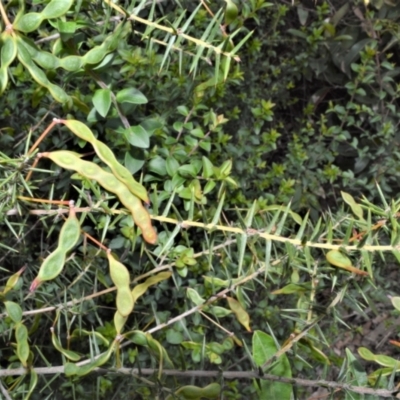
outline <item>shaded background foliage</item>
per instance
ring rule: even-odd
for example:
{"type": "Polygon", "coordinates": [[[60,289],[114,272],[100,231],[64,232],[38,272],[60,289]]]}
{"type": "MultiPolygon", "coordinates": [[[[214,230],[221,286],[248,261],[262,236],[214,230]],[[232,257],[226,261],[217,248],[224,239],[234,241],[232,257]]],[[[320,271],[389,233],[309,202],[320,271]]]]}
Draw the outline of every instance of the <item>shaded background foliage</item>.
{"type": "MultiPolygon", "coordinates": [[[[240,14],[230,30],[241,27],[234,44],[254,30],[240,51],[240,63],[233,62],[226,83],[215,79],[215,58],[204,53],[195,72],[190,70],[192,56],[173,51],[165,58],[165,46],[141,38],[147,27],[137,22],[128,23],[116,48],[98,65],[89,65],[77,73],[50,69],[45,73],[72,96],[72,102],[60,105],[17,63],[10,68],[13,86],[0,97],[0,152],[13,159],[26,152],[28,131],[36,138],[52,117],[69,116],[87,122],[99,139],[109,144],[119,160],[150,189],[153,213],[160,216],[167,208],[168,216],[181,220],[190,212],[192,192],[196,192],[194,220],[211,220],[226,189],[224,222],[242,226],[246,210],[255,202],[255,228],[263,229],[274,220],[266,211],[268,206],[292,203],[292,208],[303,216],[309,209],[314,220],[328,207],[335,212],[330,224],[344,220],[348,214],[339,209],[340,190],[378,201],[377,181],[386,197],[397,193],[399,171],[398,102],[397,65],[399,5],[383,2],[365,8],[362,1],[272,2],[256,0],[238,2],[240,14]],[[115,106],[102,116],[94,104],[97,90],[109,87],[115,93],[134,87],[148,99],[144,104],[120,103],[120,111],[139,136],[140,142],[122,133],[125,126],[115,106]],[[203,155],[218,169],[210,172],[203,155]]],[[[275,251],[283,261],[263,280],[255,280],[235,293],[247,307],[253,328],[273,333],[282,343],[306,316],[310,305],[321,315],[334,295],[346,287],[342,310],[364,315],[362,308],[385,297],[372,285],[333,271],[318,250],[315,254],[319,284],[313,305],[308,304],[301,291],[280,297],[270,292],[290,282],[309,284],[311,274],[305,267],[308,258],[296,250],[291,255],[285,245],[277,245],[275,251]],[[329,291],[334,280],[335,292],[329,291]]],[[[176,274],[174,283],[164,282],[150,292],[137,304],[132,329],[163,322],[191,307],[185,290],[192,287],[205,299],[216,289],[203,283],[204,274],[228,281],[239,275],[239,263],[250,266],[265,258],[266,249],[256,238],[243,258],[235,244],[211,258],[203,257],[188,268],[187,276],[176,274]]],[[[136,274],[148,272],[150,262],[172,240],[165,262],[176,261],[187,247],[199,252],[229,237],[193,229],[175,234],[171,227],[158,223],[160,245],[151,253],[145,253],[128,217],[89,214],[83,227],[86,232],[102,238],[136,274]]],[[[213,369],[218,355],[225,369],[250,370],[252,365],[243,348],[224,341],[228,335],[197,315],[154,335],[167,349],[174,363],[213,369]],[[208,344],[219,350],[201,358],[199,349],[181,348],[183,338],[200,344],[206,335],[208,344]]],[[[3,226],[12,226],[16,233],[13,237],[8,229],[2,232],[2,243],[18,251],[17,255],[2,247],[0,257],[2,269],[14,272],[23,264],[29,264],[23,289],[12,294],[12,300],[23,304],[27,285],[36,274],[41,258],[54,248],[60,227],[58,218],[22,216],[0,218],[3,226]]],[[[104,255],[82,244],[60,280],[48,283],[33,299],[24,300],[27,308],[33,309],[58,304],[111,286],[104,255]]],[[[67,20],[76,24],[71,34],[64,33],[60,42],[44,41],[37,44],[60,57],[84,53],[113,33],[118,21],[104,2],[81,2],[67,20]]],[[[159,390],[120,376],[102,375],[76,380],[60,377],[53,381],[43,378],[43,392],[35,397],[58,396],[65,398],[109,398],[112,391],[122,398],[139,392],[147,399],[159,390]]],[[[42,160],[31,187],[36,198],[75,198],[84,205],[102,201],[110,208],[116,203],[105,194],[84,181],[71,179],[71,174],[42,160]]],[[[110,340],[116,335],[112,322],[115,296],[110,294],[85,302],[73,309],[75,316],[67,315],[57,325],[62,341],[68,340],[70,319],[77,319],[86,330],[94,329],[110,340]]],[[[302,356],[293,360],[292,369],[302,376],[314,378],[314,364],[327,369],[327,357],[336,368],[343,362],[328,346],[332,334],[340,335],[340,321],[322,322],[318,346],[301,345],[302,356]],[[322,347],[326,358],[317,352],[322,347]]],[[[31,318],[30,344],[42,350],[35,360],[35,366],[61,363],[45,336],[54,322],[53,314],[31,318]]],[[[33,207],[14,198],[26,190],[22,179],[30,164],[18,163],[1,167],[5,179],[21,167],[0,195],[4,212],[17,206],[24,210],[33,207]]],[[[97,162],[90,146],[59,127],[41,143],[40,151],[66,149],[84,153],[97,162]]],[[[146,6],[139,15],[143,18],[163,19],[173,24],[184,8],[193,13],[196,3],[189,1],[179,3],[168,1],[146,6]]],[[[4,367],[19,364],[8,342],[12,339],[8,324],[2,321],[1,358],[4,367]]],[[[156,358],[131,346],[124,354],[126,365],[158,366],[156,358]]],[[[256,388],[238,381],[225,382],[227,399],[255,395],[256,388]]],[[[199,38],[210,22],[210,15],[202,7],[186,32],[199,38]]],[[[250,345],[251,337],[234,317],[228,316],[223,325],[250,345]]],[[[37,42],[55,32],[50,21],[29,37],[37,42]]],[[[295,234],[299,226],[289,216],[283,235],[295,234]]],[[[77,352],[88,353],[85,340],[72,342],[77,352]]],[[[131,13],[138,2],[125,2],[119,4],[131,13]]],[[[224,4],[222,0],[209,5],[214,14],[224,4]]],[[[155,30],[150,33],[153,39],[163,40],[166,35],[155,30]]],[[[15,14],[19,3],[11,1],[7,12],[15,14]]],[[[196,54],[196,47],[189,42],[184,50],[196,54]]],[[[30,11],[40,10],[43,4],[32,2],[30,11]]],[[[175,386],[172,378],[163,384],[175,386]]],[[[376,279],[381,279],[378,264],[376,279]]]]}

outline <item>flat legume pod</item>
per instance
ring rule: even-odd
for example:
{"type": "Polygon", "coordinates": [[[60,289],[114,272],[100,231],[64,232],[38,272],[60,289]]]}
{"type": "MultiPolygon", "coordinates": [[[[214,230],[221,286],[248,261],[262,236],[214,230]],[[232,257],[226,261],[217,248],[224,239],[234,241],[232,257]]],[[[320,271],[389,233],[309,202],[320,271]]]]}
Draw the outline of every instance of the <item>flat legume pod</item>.
{"type": "Polygon", "coordinates": [[[70,212],[69,216],[61,229],[57,248],[44,260],[40,268],[37,276],[31,284],[30,289],[31,292],[35,290],[42,282],[54,279],[61,273],[65,263],[66,255],[76,244],[80,235],[80,225],[75,213],[73,202],[70,202],[70,212]]]}
{"type": "Polygon", "coordinates": [[[125,185],[112,174],[105,171],[93,162],[82,160],[73,152],[63,150],[51,152],[41,153],[41,156],[49,158],[58,165],[64,168],[78,172],[83,176],[96,181],[107,190],[117,195],[122,204],[130,211],[135,222],[142,232],[144,238],[148,243],[155,244],[157,240],[157,235],[151,221],[150,215],[139,199],[131,193],[125,185]]]}
{"type": "Polygon", "coordinates": [[[148,204],[149,200],[145,187],[134,179],[129,170],[118,162],[112,150],[105,144],[95,138],[91,130],[86,125],[79,121],[75,120],[61,120],[75,135],[91,143],[100,159],[110,167],[116,178],[126,185],[131,193],[139,198],[148,204]]]}
{"type": "Polygon", "coordinates": [[[120,262],[115,259],[109,250],[107,255],[109,262],[109,266],[111,278],[113,282],[117,288],[117,300],[116,298],[117,308],[118,312],[124,317],[128,316],[133,310],[134,303],[131,291],[130,290],[130,278],[129,273],[126,267],[120,262]]]}

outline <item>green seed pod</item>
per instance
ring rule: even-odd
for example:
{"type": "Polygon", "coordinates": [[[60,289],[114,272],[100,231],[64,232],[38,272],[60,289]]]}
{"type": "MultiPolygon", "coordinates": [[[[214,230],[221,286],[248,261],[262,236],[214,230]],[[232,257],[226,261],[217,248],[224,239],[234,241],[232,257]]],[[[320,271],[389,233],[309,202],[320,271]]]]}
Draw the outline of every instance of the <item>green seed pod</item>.
{"type": "Polygon", "coordinates": [[[33,59],[38,65],[46,70],[53,69],[55,69],[59,67],[59,61],[57,57],[56,57],[52,54],[48,52],[42,51],[37,51],[36,55],[32,57],[33,59]]]}
{"type": "Polygon", "coordinates": [[[14,288],[18,283],[20,279],[21,274],[25,271],[26,267],[27,266],[24,266],[18,271],[14,274],[8,279],[5,287],[3,291],[3,294],[5,294],[14,288]]]}
{"type": "Polygon", "coordinates": [[[65,263],[66,253],[72,249],[76,244],[80,235],[80,225],[74,210],[73,201],[70,204],[70,211],[69,216],[63,225],[60,232],[58,246],[44,261],[41,266],[38,274],[30,286],[30,292],[34,291],[41,282],[55,279],[61,272],[65,263]]]}
{"type": "Polygon", "coordinates": [[[84,140],[89,142],[90,143],[94,142],[96,139],[93,133],[86,125],[79,121],[75,120],[61,120],[61,122],[69,128],[75,135],[84,140]]]}
{"type": "Polygon", "coordinates": [[[43,20],[43,18],[42,14],[34,12],[25,14],[20,18],[14,22],[13,27],[14,29],[19,31],[22,32],[27,33],[35,31],[39,27],[43,20]]]}
{"type": "Polygon", "coordinates": [[[90,179],[96,180],[99,184],[107,190],[117,195],[122,204],[130,211],[135,222],[142,231],[143,237],[148,243],[155,244],[157,240],[157,235],[152,225],[150,216],[148,212],[143,206],[139,198],[133,195],[123,183],[112,174],[105,171],[95,164],[91,162],[80,160],[75,153],[67,151],[54,151],[56,152],[41,153],[41,156],[49,158],[58,165],[67,169],[73,170],[90,179]]]}
{"type": "Polygon", "coordinates": [[[127,320],[127,317],[122,316],[119,312],[118,310],[117,310],[114,315],[114,325],[118,336],[119,335],[120,335],[125,324],[127,320]]]}
{"type": "Polygon", "coordinates": [[[71,250],[76,244],[79,238],[80,234],[80,224],[76,216],[73,206],[71,206],[69,216],[65,222],[60,232],[59,241],[59,247],[61,247],[65,253],[71,250]]]}
{"type": "Polygon", "coordinates": [[[95,138],[92,132],[86,125],[79,121],[75,120],[63,120],[62,122],[76,135],[82,139],[91,143],[100,159],[109,166],[116,178],[126,185],[132,194],[138,197],[145,202],[149,204],[149,200],[146,189],[140,183],[135,180],[129,170],[119,163],[111,149],[106,145],[95,138]]]}
{"type": "Polygon", "coordinates": [[[106,56],[108,52],[107,47],[103,45],[99,46],[97,46],[88,51],[82,58],[85,64],[96,64],[102,61],[105,56],[106,56]]]}
{"type": "Polygon", "coordinates": [[[43,157],[50,158],[53,162],[62,167],[66,169],[71,169],[76,170],[76,162],[80,160],[79,159],[80,155],[74,152],[64,150],[60,151],[56,151],[52,152],[40,153],[38,155],[39,157],[43,157]]]}
{"type": "Polygon", "coordinates": [[[84,63],[84,62],[81,57],[77,56],[68,56],[61,59],[59,59],[59,66],[67,71],[74,72],[78,71],[79,70],[83,67],[84,63]]]}
{"type": "Polygon", "coordinates": [[[50,82],[47,86],[47,88],[52,97],[58,102],[62,104],[66,103],[71,100],[70,96],[59,86],[55,85],[50,82]]]}
{"type": "Polygon", "coordinates": [[[59,339],[56,335],[54,331],[54,328],[51,328],[52,340],[52,342],[55,348],[67,358],[72,361],[79,361],[81,357],[80,356],[80,355],[73,351],[66,349],[63,348],[59,339]]]}
{"type": "Polygon", "coordinates": [[[2,94],[5,90],[7,86],[8,82],[8,71],[7,67],[0,66],[0,94],[2,94]]]}
{"type": "Polygon", "coordinates": [[[0,60],[1,66],[9,66],[14,60],[17,55],[17,47],[16,42],[14,37],[11,33],[5,32],[1,35],[1,40],[3,43],[1,49],[1,53],[0,60]]]}
{"type": "Polygon", "coordinates": [[[175,394],[178,398],[183,398],[189,400],[199,400],[204,398],[209,399],[218,399],[221,391],[221,385],[217,383],[213,383],[203,388],[191,385],[188,385],[180,388],[175,394]]]}
{"type": "Polygon", "coordinates": [[[117,289],[117,297],[116,299],[117,309],[121,316],[126,317],[132,312],[134,304],[132,294],[130,290],[130,278],[129,273],[126,267],[120,262],[115,259],[109,250],[107,255],[109,262],[110,273],[112,281],[116,285],[117,289]]]}
{"type": "Polygon", "coordinates": [[[100,159],[108,165],[116,177],[127,186],[131,193],[138,197],[145,202],[149,204],[149,200],[146,189],[142,185],[134,179],[128,169],[123,166],[118,162],[110,148],[100,141],[97,140],[92,144],[96,151],[96,152],[100,159]]]}
{"type": "Polygon", "coordinates": [[[231,0],[225,0],[227,4],[226,3],[225,16],[225,25],[227,26],[229,25],[237,19],[238,13],[238,9],[235,3],[231,0]]]}
{"type": "Polygon", "coordinates": [[[19,323],[15,325],[15,336],[17,343],[17,354],[19,359],[24,367],[27,367],[27,362],[29,355],[29,350],[30,352],[28,341],[28,331],[25,325],[21,323],[19,323]]]}
{"type": "Polygon", "coordinates": [[[128,288],[124,287],[120,288],[117,287],[116,304],[118,312],[119,313],[120,313],[122,317],[127,317],[133,310],[134,304],[132,295],[129,286],[128,288]]]}
{"type": "Polygon", "coordinates": [[[109,261],[110,271],[111,278],[113,282],[117,287],[117,288],[122,287],[129,287],[130,277],[129,273],[127,269],[122,263],[118,261],[112,256],[111,252],[108,252],[107,255],[109,261]]]}
{"type": "Polygon", "coordinates": [[[3,44],[1,48],[0,61],[0,94],[3,93],[7,86],[8,80],[8,67],[14,60],[17,55],[17,46],[15,38],[10,32],[4,31],[1,36],[1,40],[3,44]]]}
{"type": "Polygon", "coordinates": [[[22,318],[22,310],[19,304],[11,301],[4,301],[4,305],[5,305],[8,316],[13,320],[13,322],[17,323],[21,322],[22,318]]]}
{"type": "Polygon", "coordinates": [[[132,334],[127,337],[134,343],[141,346],[147,346],[147,338],[145,333],[141,331],[136,330],[130,333],[132,334]]]}
{"type": "Polygon", "coordinates": [[[30,287],[31,292],[35,291],[39,285],[44,281],[52,280],[58,276],[61,272],[63,268],[65,261],[65,257],[66,259],[65,253],[62,248],[59,247],[47,257],[42,264],[40,268],[37,277],[33,281],[30,287]]]}

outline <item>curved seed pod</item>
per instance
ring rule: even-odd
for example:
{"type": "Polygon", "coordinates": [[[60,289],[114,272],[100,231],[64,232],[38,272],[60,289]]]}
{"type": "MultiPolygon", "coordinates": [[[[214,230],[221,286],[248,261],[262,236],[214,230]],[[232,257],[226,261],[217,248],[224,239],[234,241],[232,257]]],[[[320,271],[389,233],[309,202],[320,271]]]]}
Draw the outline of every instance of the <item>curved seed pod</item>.
{"type": "Polygon", "coordinates": [[[32,13],[28,13],[24,14],[21,18],[17,19],[14,23],[14,29],[18,30],[18,31],[26,33],[34,31],[39,27],[43,20],[43,16],[39,13],[33,12],[32,13]]]}
{"type": "Polygon", "coordinates": [[[70,99],[66,92],[60,87],[51,83],[48,79],[45,73],[34,63],[31,55],[28,50],[29,44],[25,45],[22,38],[17,36],[17,50],[18,48],[17,56],[20,61],[29,72],[33,79],[40,85],[44,87],[48,90],[55,100],[61,103],[65,103],[70,99]]]}
{"type": "Polygon", "coordinates": [[[62,120],[59,122],[61,122],[69,128],[75,135],[84,140],[89,142],[90,143],[94,142],[96,139],[93,133],[86,125],[79,121],[73,120],[62,120]]]}
{"type": "Polygon", "coordinates": [[[141,331],[136,330],[134,331],[133,331],[128,335],[127,336],[132,342],[138,345],[145,346],[147,346],[147,337],[145,333],[141,331]]]}
{"type": "MultiPolygon", "coordinates": [[[[175,394],[178,398],[183,398],[189,400],[199,400],[204,398],[209,399],[218,399],[221,391],[221,385],[217,383],[212,383],[203,388],[191,385],[188,385],[180,388],[175,394]]],[[[166,399],[171,399],[174,398],[170,396],[166,399]]]]}
{"type": "Polygon", "coordinates": [[[83,67],[84,63],[81,57],[71,55],[73,56],[67,56],[61,59],[59,59],[59,66],[67,71],[73,72],[77,71],[83,67]]]}
{"type": "Polygon", "coordinates": [[[42,51],[38,51],[35,56],[32,57],[35,62],[41,67],[47,70],[51,69],[55,69],[59,67],[59,59],[52,54],[53,53],[42,51]]]}
{"type": "Polygon", "coordinates": [[[72,361],[79,361],[81,357],[80,355],[73,351],[66,349],[63,348],[59,339],[56,335],[54,331],[54,327],[51,328],[52,342],[55,348],[67,358],[71,360],[72,361]]]}
{"type": "Polygon", "coordinates": [[[76,244],[79,238],[80,234],[80,224],[78,219],[77,219],[75,211],[73,205],[70,205],[70,211],[69,216],[63,225],[60,232],[59,241],[59,245],[64,251],[66,253],[72,249],[76,244]]]}
{"type": "Polygon", "coordinates": [[[11,301],[4,301],[4,305],[5,305],[8,316],[14,321],[12,322],[18,323],[22,321],[22,310],[19,304],[11,301]]]}
{"type": "Polygon", "coordinates": [[[61,272],[65,262],[65,257],[66,259],[65,253],[62,248],[58,247],[55,251],[50,254],[44,261],[41,266],[38,274],[36,278],[32,282],[30,288],[31,292],[35,291],[40,284],[44,281],[52,280],[58,276],[61,272]]]}
{"type": "Polygon", "coordinates": [[[130,211],[136,224],[141,230],[144,238],[148,243],[155,244],[157,240],[157,233],[152,225],[150,216],[148,212],[142,204],[139,198],[133,195],[124,184],[113,175],[105,171],[92,162],[81,160],[75,153],[67,151],[54,151],[56,152],[41,153],[40,156],[49,158],[58,165],[64,168],[78,172],[83,176],[97,181],[103,187],[107,190],[117,195],[122,204],[130,211]]]}
{"type": "Polygon", "coordinates": [[[225,25],[229,25],[237,19],[238,15],[238,9],[235,3],[231,0],[225,0],[227,4],[226,5],[225,13],[224,17],[225,21],[225,25]]]}
{"type": "Polygon", "coordinates": [[[117,288],[116,303],[118,313],[120,313],[122,317],[127,317],[133,310],[134,304],[131,292],[129,288],[124,287],[122,288],[117,288]]]}
{"type": "Polygon", "coordinates": [[[82,139],[91,143],[100,159],[109,166],[116,177],[127,186],[131,193],[138,197],[145,202],[149,203],[147,192],[143,185],[135,180],[129,170],[118,162],[114,154],[110,148],[102,142],[96,139],[90,129],[86,125],[79,121],[75,120],[62,120],[63,123],[76,135],[82,139]]]}
{"type": "Polygon", "coordinates": [[[67,363],[65,367],[65,372],[66,376],[70,376],[74,375],[83,376],[89,373],[96,368],[99,367],[107,362],[114,350],[116,345],[116,341],[114,340],[108,350],[97,358],[89,363],[84,365],[79,366],[73,363],[67,363]]]}
{"type": "Polygon", "coordinates": [[[50,83],[47,78],[46,74],[39,68],[34,63],[31,55],[28,50],[26,45],[21,37],[17,37],[17,47],[18,51],[17,55],[19,60],[30,73],[32,77],[38,84],[47,88],[48,84],[50,83]]]}
{"type": "Polygon", "coordinates": [[[117,297],[116,301],[117,305],[117,309],[121,316],[126,317],[132,312],[134,304],[132,295],[130,289],[130,278],[129,273],[126,267],[120,262],[115,259],[112,255],[110,251],[108,251],[107,255],[109,262],[110,275],[113,282],[117,288],[117,297]]]}
{"type": "Polygon", "coordinates": [[[13,35],[5,30],[1,36],[3,44],[1,48],[0,61],[0,94],[3,93],[7,86],[8,80],[8,67],[14,60],[17,55],[17,47],[15,39],[13,35]]]}
{"type": "Polygon", "coordinates": [[[17,343],[17,354],[19,359],[24,367],[27,367],[27,362],[29,355],[28,332],[28,331],[25,325],[21,323],[19,323],[15,325],[15,336],[17,343]]]}
{"type": "Polygon", "coordinates": [[[107,46],[103,44],[103,45],[95,47],[88,51],[82,58],[85,64],[96,64],[102,61],[109,51],[108,52],[107,46]]]}
{"type": "Polygon", "coordinates": [[[51,159],[55,163],[63,168],[72,170],[76,171],[76,163],[80,161],[81,154],[76,153],[71,151],[63,150],[59,150],[61,151],[47,152],[38,154],[38,157],[45,157],[51,159]]]}
{"type": "Polygon", "coordinates": [[[5,287],[3,291],[3,294],[5,294],[14,288],[14,286],[16,286],[20,278],[21,274],[25,271],[26,267],[27,266],[24,266],[18,271],[14,274],[8,279],[5,287]]]}
{"type": "Polygon", "coordinates": [[[6,67],[0,66],[0,94],[2,94],[5,90],[7,86],[8,82],[8,70],[6,67]]]}
{"type": "Polygon", "coordinates": [[[122,316],[119,312],[118,309],[114,315],[114,325],[118,336],[119,335],[120,335],[125,324],[127,320],[127,317],[122,316]]]}
{"type": "Polygon", "coordinates": [[[135,180],[129,170],[118,162],[114,154],[109,147],[102,142],[97,140],[92,144],[100,159],[108,165],[116,177],[127,186],[131,193],[138,197],[146,203],[149,204],[149,200],[147,192],[144,186],[135,180]]]}
{"type": "Polygon", "coordinates": [[[70,204],[70,212],[69,216],[62,226],[59,237],[58,247],[45,259],[40,268],[37,276],[32,283],[30,287],[31,292],[35,290],[41,282],[55,279],[61,272],[65,263],[66,253],[72,249],[76,244],[80,235],[80,225],[75,213],[73,205],[73,201],[70,204]]]}
{"type": "Polygon", "coordinates": [[[132,291],[132,295],[134,300],[134,302],[136,302],[138,298],[142,296],[147,290],[150,287],[165,279],[169,279],[173,272],[167,271],[152,276],[147,279],[146,280],[146,281],[142,283],[137,285],[132,291]]]}

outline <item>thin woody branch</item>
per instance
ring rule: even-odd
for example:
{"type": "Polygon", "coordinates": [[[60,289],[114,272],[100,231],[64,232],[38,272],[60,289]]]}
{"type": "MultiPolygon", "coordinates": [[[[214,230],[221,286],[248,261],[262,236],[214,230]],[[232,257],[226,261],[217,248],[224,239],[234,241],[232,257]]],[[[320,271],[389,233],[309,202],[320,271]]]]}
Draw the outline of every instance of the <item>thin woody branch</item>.
{"type": "MultiPolygon", "coordinates": [[[[286,383],[299,386],[308,387],[322,387],[330,389],[336,392],[341,391],[346,391],[360,394],[380,396],[386,398],[390,398],[396,395],[397,391],[382,389],[377,389],[355,386],[344,383],[324,380],[310,380],[298,378],[288,378],[267,374],[260,375],[258,372],[250,371],[227,371],[213,370],[209,371],[199,370],[185,371],[170,369],[163,369],[163,376],[185,377],[190,378],[191,377],[221,379],[258,379],[270,381],[286,383]]],[[[145,368],[121,368],[108,370],[103,368],[96,368],[95,371],[101,374],[115,373],[133,376],[140,376],[144,375],[148,376],[158,374],[159,369],[145,368]]],[[[33,368],[38,375],[52,375],[64,373],[64,366],[49,367],[33,368]]],[[[28,372],[23,368],[16,369],[10,369],[0,370],[0,377],[13,376],[21,376],[28,372]]]]}

